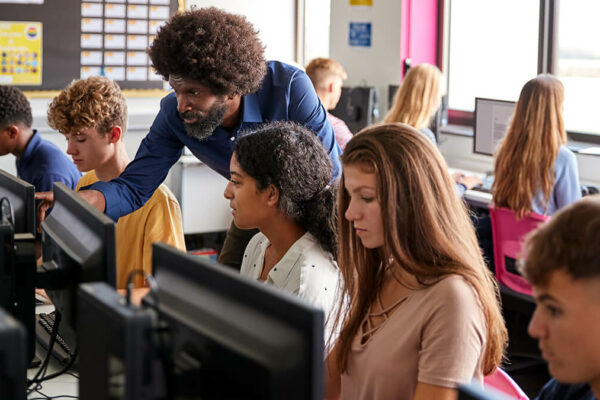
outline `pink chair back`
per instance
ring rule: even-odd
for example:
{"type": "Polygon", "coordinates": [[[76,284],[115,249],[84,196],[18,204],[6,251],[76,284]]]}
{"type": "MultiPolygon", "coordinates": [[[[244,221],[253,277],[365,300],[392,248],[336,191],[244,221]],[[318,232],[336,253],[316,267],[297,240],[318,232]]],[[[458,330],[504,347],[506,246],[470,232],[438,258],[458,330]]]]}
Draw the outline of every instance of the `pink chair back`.
{"type": "Polygon", "coordinates": [[[509,396],[514,399],[523,400],[529,400],[528,396],[527,396],[519,386],[506,372],[499,368],[497,368],[495,372],[491,375],[484,377],[484,382],[485,386],[489,386],[509,396]]]}
{"type": "Polygon", "coordinates": [[[517,292],[528,295],[532,294],[531,288],[524,278],[517,274],[507,271],[506,257],[516,260],[520,252],[524,237],[541,223],[546,221],[551,217],[538,214],[532,212],[527,216],[517,221],[514,212],[505,208],[496,208],[490,204],[490,213],[494,253],[495,272],[499,283],[517,292]]]}

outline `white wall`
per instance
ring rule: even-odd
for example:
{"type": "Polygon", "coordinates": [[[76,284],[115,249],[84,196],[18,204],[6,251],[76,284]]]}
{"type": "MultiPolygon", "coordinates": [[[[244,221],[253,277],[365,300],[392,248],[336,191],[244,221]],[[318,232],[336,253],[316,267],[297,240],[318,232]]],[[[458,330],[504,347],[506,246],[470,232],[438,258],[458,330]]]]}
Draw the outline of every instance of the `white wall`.
{"type": "Polygon", "coordinates": [[[255,27],[259,32],[259,37],[266,47],[265,55],[268,60],[279,60],[288,63],[293,63],[295,59],[296,15],[296,0],[186,0],[186,8],[215,6],[232,13],[244,15],[255,27]]]}
{"type": "Polygon", "coordinates": [[[401,1],[397,0],[391,1],[374,0],[372,7],[365,7],[349,6],[349,0],[332,0],[330,35],[330,56],[335,59],[343,65],[348,75],[348,79],[345,83],[346,86],[356,86],[360,85],[375,86],[380,88],[380,118],[387,112],[387,89],[389,84],[398,84],[400,80],[401,63],[400,58],[400,31],[401,1]],[[371,47],[353,47],[348,45],[349,22],[372,22],[372,32],[371,47]]]}

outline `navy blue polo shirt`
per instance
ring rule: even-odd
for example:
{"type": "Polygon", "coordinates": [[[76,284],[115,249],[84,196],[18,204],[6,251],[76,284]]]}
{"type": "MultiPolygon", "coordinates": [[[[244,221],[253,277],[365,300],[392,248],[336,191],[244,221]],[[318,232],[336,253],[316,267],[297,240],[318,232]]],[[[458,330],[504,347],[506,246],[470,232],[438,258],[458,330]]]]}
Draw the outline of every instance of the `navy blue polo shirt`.
{"type": "Polygon", "coordinates": [[[16,161],[17,176],[27,182],[35,186],[35,192],[52,191],[54,182],[62,182],[68,187],[74,190],[81,176],[81,174],[69,157],[54,144],[52,142],[42,139],[40,134],[35,131],[22,155],[16,161]]]}
{"type": "Polygon", "coordinates": [[[334,179],[339,176],[341,168],[339,158],[341,152],[335,140],[333,129],[328,121],[326,112],[314,90],[312,83],[305,73],[297,68],[280,62],[270,61],[267,65],[267,72],[260,89],[255,93],[245,96],[241,100],[241,120],[239,125],[231,132],[219,127],[206,139],[201,141],[187,135],[183,122],[178,113],[175,94],[171,93],[162,99],[160,110],[147,135],[143,140],[134,159],[119,177],[109,182],[98,182],[86,188],[101,191],[106,199],[106,214],[115,220],[134,211],[143,205],[165,178],[171,166],[180,158],[184,146],[187,146],[196,157],[229,180],[229,165],[233,150],[235,140],[240,131],[253,128],[259,124],[272,121],[295,121],[313,130],[323,144],[331,159],[334,170],[334,179]]]}

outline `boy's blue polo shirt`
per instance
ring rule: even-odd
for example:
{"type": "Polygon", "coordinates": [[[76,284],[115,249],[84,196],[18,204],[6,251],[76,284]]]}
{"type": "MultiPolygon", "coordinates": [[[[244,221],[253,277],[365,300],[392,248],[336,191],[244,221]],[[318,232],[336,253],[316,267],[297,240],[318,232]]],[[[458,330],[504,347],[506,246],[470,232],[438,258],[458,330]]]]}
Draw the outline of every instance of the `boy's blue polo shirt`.
{"type": "Polygon", "coordinates": [[[50,141],[44,140],[35,130],[22,155],[16,161],[17,176],[27,182],[35,186],[35,192],[52,191],[54,182],[63,182],[65,185],[74,190],[81,176],[81,174],[74,164],[63,151],[50,141]]]}
{"type": "Polygon", "coordinates": [[[170,168],[180,157],[184,146],[187,146],[196,157],[223,176],[229,179],[229,165],[234,146],[234,142],[240,131],[253,128],[259,124],[274,121],[295,121],[315,131],[330,156],[334,170],[334,179],[339,175],[341,168],[339,158],[341,152],[335,140],[333,130],[311,82],[305,73],[299,69],[281,62],[271,61],[267,63],[267,72],[260,89],[255,93],[243,97],[241,102],[242,114],[240,123],[232,133],[219,127],[206,139],[201,141],[187,135],[183,122],[179,116],[175,94],[171,93],[162,99],[160,110],[152,125],[148,134],[143,140],[134,159],[127,167],[120,177],[108,182],[98,182],[86,188],[101,191],[106,199],[106,214],[115,220],[134,211],[143,205],[165,178],[170,168]]]}

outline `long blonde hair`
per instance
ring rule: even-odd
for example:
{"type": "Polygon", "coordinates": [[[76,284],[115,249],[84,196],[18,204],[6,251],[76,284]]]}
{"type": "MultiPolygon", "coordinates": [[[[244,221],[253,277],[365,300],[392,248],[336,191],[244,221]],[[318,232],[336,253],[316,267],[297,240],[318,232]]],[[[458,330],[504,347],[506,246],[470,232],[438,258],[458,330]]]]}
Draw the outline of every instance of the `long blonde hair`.
{"type": "Polygon", "coordinates": [[[531,211],[533,198],[538,190],[542,191],[546,208],[550,200],[551,192],[555,182],[554,164],[561,146],[565,144],[567,139],[562,114],[564,88],[560,80],[551,75],[543,74],[527,82],[522,89],[515,111],[506,135],[497,152],[495,163],[495,181],[493,187],[493,200],[496,206],[510,208],[519,219],[531,211]]]}
{"type": "Polygon", "coordinates": [[[407,272],[415,277],[420,284],[430,285],[449,275],[455,274],[464,278],[477,294],[486,321],[487,337],[483,361],[484,374],[492,373],[502,360],[507,335],[498,300],[498,288],[492,275],[484,263],[470,218],[464,204],[456,195],[453,183],[441,154],[427,138],[414,128],[404,124],[381,124],[364,129],[349,142],[341,158],[344,166],[357,165],[376,176],[377,196],[381,207],[384,235],[384,246],[378,249],[365,248],[353,229],[352,224],[343,217],[349,205],[349,196],[344,187],[344,177],[342,173],[338,203],[339,244],[338,263],[344,279],[343,294],[339,299],[349,299],[350,306],[343,311],[340,304],[337,321],[342,327],[338,340],[337,363],[341,371],[346,371],[352,341],[385,280],[387,260],[391,257],[407,272]]]}
{"type": "Polygon", "coordinates": [[[441,99],[440,81],[441,77],[441,71],[435,66],[425,63],[414,67],[410,68],[395,96],[392,107],[383,120],[386,123],[398,122],[408,124],[420,130],[428,126],[432,116],[439,106],[441,99]]]}

